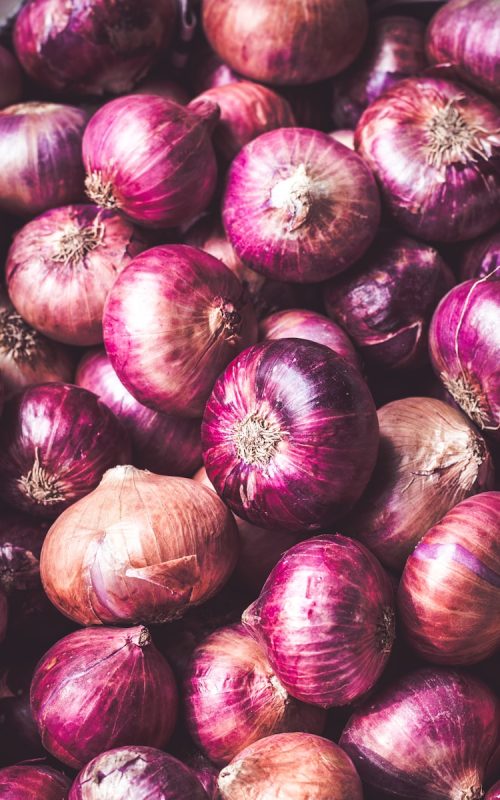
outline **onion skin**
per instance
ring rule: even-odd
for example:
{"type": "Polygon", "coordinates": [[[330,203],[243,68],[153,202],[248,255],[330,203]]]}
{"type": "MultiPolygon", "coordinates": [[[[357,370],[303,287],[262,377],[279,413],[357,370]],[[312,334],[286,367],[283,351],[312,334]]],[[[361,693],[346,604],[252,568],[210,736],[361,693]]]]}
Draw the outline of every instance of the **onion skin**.
{"type": "Polygon", "coordinates": [[[498,701],[490,690],[480,682],[463,673],[428,668],[412,673],[395,683],[372,701],[353,714],[340,738],[340,745],[352,759],[362,779],[372,786],[388,791],[392,796],[423,800],[478,800],[483,796],[481,788],[487,761],[497,742],[500,715],[498,701]]]}
{"type": "Polygon", "coordinates": [[[13,55],[4,47],[0,45],[0,109],[14,104],[20,101],[22,94],[22,76],[21,71],[17,62],[13,55]]]}
{"type": "Polygon", "coordinates": [[[223,800],[265,800],[281,796],[287,800],[363,800],[361,781],[349,757],[334,743],[322,737],[305,733],[283,733],[264,738],[244,749],[219,775],[219,789],[223,800]]]}
{"type": "Polygon", "coordinates": [[[500,526],[500,492],[486,492],[467,499],[450,510],[439,523],[428,531],[407,560],[399,587],[398,602],[401,625],[410,644],[417,653],[428,661],[440,664],[463,665],[473,664],[494,654],[500,644],[500,544],[498,533],[500,526]]]}
{"type": "Polygon", "coordinates": [[[84,173],[81,154],[83,132],[87,121],[87,113],[79,108],[48,103],[26,102],[0,111],[0,209],[23,217],[36,215],[50,208],[78,201],[82,198],[84,187],[84,173]]]}
{"type": "Polygon", "coordinates": [[[416,397],[393,401],[379,409],[380,444],[378,461],[371,481],[361,500],[344,524],[345,532],[358,538],[374,553],[385,566],[398,573],[402,571],[406,560],[422,536],[452,508],[466,497],[492,488],[494,475],[492,458],[482,437],[461,413],[438,399],[416,397]]]}
{"type": "Polygon", "coordinates": [[[140,255],[121,273],[108,296],[103,317],[104,342],[111,363],[121,381],[136,399],[155,410],[180,416],[201,417],[207,400],[217,377],[233,357],[257,339],[257,324],[253,310],[235,276],[220,261],[197,249],[184,245],[154,247],[140,255]],[[150,347],[153,336],[156,347],[150,347]],[[149,314],[143,314],[146,306],[149,314]]]}
{"type": "Polygon", "coordinates": [[[324,133],[303,128],[286,128],[269,132],[258,137],[243,148],[234,160],[229,171],[223,203],[223,223],[229,239],[237,254],[246,265],[271,278],[299,283],[323,281],[347,268],[364,253],[374,238],[380,219],[380,206],[378,192],[371,172],[357,155],[324,133]]]}
{"type": "Polygon", "coordinates": [[[129,467],[119,467],[106,473],[99,487],[61,515],[52,526],[44,542],[40,562],[42,582],[50,600],[64,614],[80,624],[123,624],[141,621],[149,623],[165,622],[180,616],[192,605],[198,605],[214,595],[224,584],[234,568],[238,549],[237,530],[231,513],[213,492],[188,479],[155,475],[129,467]]]}
{"type": "Polygon", "coordinates": [[[500,781],[498,781],[487,793],[485,797],[485,800],[500,800],[500,781]]]}
{"type": "Polygon", "coordinates": [[[4,800],[66,800],[68,791],[72,782],[60,772],[49,767],[38,765],[16,765],[0,769],[0,794],[4,800]]]}
{"type": "Polygon", "coordinates": [[[492,278],[500,279],[500,230],[484,236],[474,242],[466,249],[460,265],[460,278],[462,282],[472,279],[483,278],[490,274],[492,278]]]}
{"type": "Polygon", "coordinates": [[[378,428],[373,400],[359,372],[325,346],[299,339],[284,339],[262,343],[246,350],[234,360],[219,378],[207,403],[202,425],[203,457],[208,476],[218,493],[235,513],[252,523],[265,528],[305,532],[323,528],[349,509],[359,498],[368,481],[375,463],[378,444],[378,428]]]}
{"type": "Polygon", "coordinates": [[[471,239],[484,233],[500,221],[500,110],[490,102],[463,85],[434,76],[403,80],[386,92],[365,111],[356,128],[355,147],[377,177],[383,198],[397,223],[408,233],[422,239],[444,242],[455,242],[471,239]]]}

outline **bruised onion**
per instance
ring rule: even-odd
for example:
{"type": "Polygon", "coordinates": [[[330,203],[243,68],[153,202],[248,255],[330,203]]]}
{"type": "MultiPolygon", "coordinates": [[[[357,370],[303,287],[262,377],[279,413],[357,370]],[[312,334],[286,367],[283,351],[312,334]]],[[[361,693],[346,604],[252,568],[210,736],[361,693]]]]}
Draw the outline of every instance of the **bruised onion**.
{"type": "Polygon", "coordinates": [[[287,128],[268,132],[255,139],[243,148],[233,162],[229,171],[223,205],[223,222],[230,241],[237,254],[246,265],[269,277],[298,283],[322,281],[344,270],[363,254],[374,238],[380,218],[379,196],[372,174],[357,154],[346,148],[324,133],[303,128],[287,128]]]}
{"type": "Polygon", "coordinates": [[[492,488],[493,478],[492,459],[483,438],[472,424],[458,411],[437,399],[415,397],[393,401],[379,409],[380,445],[378,460],[370,483],[361,500],[345,523],[344,531],[357,537],[387,566],[396,571],[401,571],[407,558],[427,530],[438,521],[455,505],[470,495],[492,488]]]}
{"type": "Polygon", "coordinates": [[[483,278],[489,275],[500,280],[500,229],[478,239],[470,244],[463,255],[460,266],[460,277],[462,282],[470,279],[483,278]]]}
{"type": "Polygon", "coordinates": [[[21,71],[15,57],[4,47],[0,45],[0,109],[18,102],[21,98],[22,92],[22,80],[21,71]]]}
{"type": "Polygon", "coordinates": [[[245,347],[253,343],[257,335],[255,315],[239,281],[220,261],[197,249],[184,245],[154,247],[136,257],[117,279],[107,299],[103,320],[105,346],[112,365],[121,381],[138,401],[161,412],[191,417],[201,417],[207,399],[217,377],[231,359],[245,347]]]}
{"type": "Polygon", "coordinates": [[[388,791],[392,796],[422,800],[481,800],[483,794],[482,785],[487,762],[497,743],[500,720],[499,704],[493,693],[482,683],[463,673],[428,668],[413,673],[398,681],[352,715],[340,739],[340,745],[352,759],[362,779],[372,786],[388,791]]]}
{"type": "Polygon", "coordinates": [[[29,765],[18,765],[6,767],[0,770],[0,794],[3,800],[66,800],[71,782],[64,774],[50,767],[35,764],[29,765]]]}

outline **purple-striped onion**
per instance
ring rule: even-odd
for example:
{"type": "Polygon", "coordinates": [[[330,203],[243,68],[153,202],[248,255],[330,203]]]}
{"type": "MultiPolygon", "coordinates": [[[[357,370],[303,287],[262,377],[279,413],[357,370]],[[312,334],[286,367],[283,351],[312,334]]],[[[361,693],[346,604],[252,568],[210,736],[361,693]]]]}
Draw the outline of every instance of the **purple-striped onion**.
{"type": "Polygon", "coordinates": [[[22,94],[22,74],[18,63],[10,51],[0,45],[0,109],[14,104],[20,101],[22,94]]]}
{"type": "Polygon", "coordinates": [[[3,800],[66,800],[72,782],[64,774],[50,767],[35,764],[29,765],[18,765],[6,767],[0,770],[0,794],[3,800]]]}
{"type": "Polygon", "coordinates": [[[500,229],[494,230],[494,232],[487,234],[470,244],[465,251],[461,260],[460,267],[460,278],[462,282],[472,279],[483,278],[490,274],[497,279],[500,279],[500,229]]]}

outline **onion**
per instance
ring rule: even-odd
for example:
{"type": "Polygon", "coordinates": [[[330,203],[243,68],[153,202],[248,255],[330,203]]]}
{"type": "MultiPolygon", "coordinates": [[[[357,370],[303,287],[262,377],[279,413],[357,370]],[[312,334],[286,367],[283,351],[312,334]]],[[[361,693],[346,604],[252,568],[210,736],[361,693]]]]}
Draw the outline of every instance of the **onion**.
{"type": "Polygon", "coordinates": [[[17,765],[0,769],[0,793],[3,800],[66,800],[71,781],[59,771],[42,765],[17,765]]]}
{"type": "Polygon", "coordinates": [[[487,793],[485,797],[485,800],[500,800],[500,781],[498,781],[487,793]]]}
{"type": "Polygon", "coordinates": [[[441,670],[423,669],[399,680],[371,702],[354,713],[342,734],[340,745],[352,759],[363,780],[372,785],[390,792],[391,796],[424,800],[481,800],[483,793],[481,787],[487,761],[497,742],[500,713],[498,701],[490,690],[480,682],[463,673],[441,670]]]}
{"type": "Polygon", "coordinates": [[[185,478],[160,476],[130,467],[118,467],[107,472],[97,489],[76,503],[56,520],[45,539],[41,556],[41,573],[43,585],[50,599],[64,614],[80,624],[162,622],[181,616],[192,605],[198,605],[216,593],[224,584],[235,565],[238,547],[236,526],[230,512],[213,492],[185,478]]]}
{"type": "Polygon", "coordinates": [[[219,789],[223,800],[265,800],[282,797],[288,800],[362,800],[363,794],[360,780],[349,758],[337,745],[322,737],[305,733],[283,733],[264,738],[244,749],[219,775],[219,789]]]}
{"type": "Polygon", "coordinates": [[[87,121],[87,113],[79,108],[48,103],[28,102],[8,107],[0,112],[0,210],[23,216],[32,216],[55,206],[79,201],[83,194],[84,176],[81,153],[83,131],[87,121]]]}
{"type": "Polygon", "coordinates": [[[134,227],[113,210],[104,210],[92,205],[73,205],[50,210],[30,222],[17,233],[9,252],[6,267],[6,279],[9,295],[16,309],[29,324],[51,338],[67,344],[92,345],[102,341],[102,317],[105,300],[117,276],[148,244],[134,227]]]}
{"type": "Polygon", "coordinates": [[[251,79],[274,84],[306,84],[333,76],[347,67],[358,55],[366,37],[368,20],[365,0],[305,0],[299,3],[295,1],[277,4],[272,0],[258,0],[249,6],[237,0],[229,0],[222,5],[216,0],[203,0],[203,27],[209,42],[218,55],[234,70],[251,79]]]}
{"type": "Polygon", "coordinates": [[[380,431],[380,444],[379,457],[370,483],[360,502],[345,523],[344,531],[357,537],[389,568],[401,572],[407,558],[426,531],[459,502],[469,496],[491,488],[493,481],[493,469],[492,460],[483,438],[461,413],[439,400],[419,397],[397,400],[382,407],[378,412],[380,431]]]}
{"type": "Polygon", "coordinates": [[[303,128],[287,128],[269,132],[258,137],[243,148],[233,162],[229,172],[223,204],[223,222],[230,241],[242,262],[263,274],[278,279],[301,283],[322,281],[345,269],[362,255],[374,238],[380,215],[379,199],[373,176],[358,156],[323,133],[303,128]]]}
{"type": "Polygon", "coordinates": [[[110,410],[91,393],[78,387],[62,383],[46,383],[30,386],[7,402],[4,412],[0,434],[0,495],[10,505],[41,517],[52,518],[97,486],[105,470],[128,459],[129,446],[122,427],[110,410]]]}
{"type": "Polygon", "coordinates": [[[342,129],[330,132],[329,135],[334,139],[345,146],[350,148],[350,149],[354,150],[354,130],[348,129],[342,129]]]}
{"type": "Polygon", "coordinates": [[[385,369],[415,368],[428,360],[428,330],[432,315],[440,299],[454,284],[453,274],[435,249],[404,236],[391,234],[380,236],[371,250],[354,269],[327,284],[324,297],[327,313],[346,330],[360,350],[368,365],[385,369]]]}
{"type": "Polygon", "coordinates": [[[155,95],[130,95],[108,102],[96,112],[87,126],[83,140],[83,158],[87,174],[85,184],[87,193],[92,202],[106,208],[117,208],[138,224],[160,227],[175,226],[201,213],[209,202],[214,191],[217,174],[216,162],[210,138],[211,131],[218,117],[218,107],[208,102],[200,103],[192,110],[155,95]]]}
{"type": "Polygon", "coordinates": [[[471,664],[491,656],[500,645],[500,541],[498,534],[500,527],[500,492],[486,492],[465,500],[449,511],[439,523],[427,532],[407,561],[399,588],[399,607],[402,626],[412,647],[426,660],[440,664],[471,664]]]}
{"type": "Polygon", "coordinates": [[[448,242],[462,241],[482,234],[500,221],[500,109],[464,86],[439,77],[428,76],[403,80],[387,91],[364,112],[356,129],[355,142],[357,148],[378,179],[386,203],[398,224],[411,234],[420,238],[448,242]]]}
{"type": "Polygon", "coordinates": [[[153,747],[120,747],[101,754],[94,759],[80,772],[72,786],[68,800],[145,800],[156,798],[165,800],[208,800],[208,796],[191,770],[172,756],[154,748],[153,747]]]}
{"type": "Polygon", "coordinates": [[[21,71],[17,62],[13,55],[4,47],[0,45],[0,109],[18,102],[21,98],[22,94],[22,78],[21,71]]]}
{"type": "Polygon", "coordinates": [[[483,432],[500,440],[500,373],[498,367],[500,356],[500,330],[498,323],[500,312],[500,280],[483,278],[465,282],[451,290],[440,303],[433,317],[429,337],[430,355],[434,370],[456,402],[483,432]]]}
{"type": "Polygon", "coordinates": [[[198,249],[183,245],[173,245],[153,248],[138,256],[118,278],[109,294],[103,317],[104,341],[109,358],[121,381],[137,400],[160,412],[200,418],[216,378],[232,358],[245,347],[255,341],[257,334],[255,316],[238,280],[221,262],[198,249]]]}
{"type": "Polygon", "coordinates": [[[497,279],[500,278],[500,229],[478,239],[467,248],[462,258],[460,266],[460,275],[461,281],[477,278],[483,278],[489,275],[497,279]]]}

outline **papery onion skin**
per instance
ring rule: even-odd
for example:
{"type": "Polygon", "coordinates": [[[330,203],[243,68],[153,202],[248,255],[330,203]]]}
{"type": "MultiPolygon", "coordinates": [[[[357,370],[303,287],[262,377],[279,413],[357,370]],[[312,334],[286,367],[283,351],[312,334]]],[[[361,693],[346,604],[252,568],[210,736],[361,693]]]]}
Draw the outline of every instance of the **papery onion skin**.
{"type": "Polygon", "coordinates": [[[323,528],[344,513],[358,500],[368,481],[375,463],[378,444],[378,428],[373,400],[358,370],[325,346],[299,339],[284,339],[262,343],[246,350],[236,358],[219,378],[207,403],[202,425],[203,457],[208,476],[218,493],[235,513],[252,523],[266,528],[305,532],[323,528]]]}
{"type": "Polygon", "coordinates": [[[282,733],[261,739],[240,752],[230,764],[222,770],[219,776],[219,789],[223,800],[264,800],[281,796],[287,800],[362,800],[363,796],[361,782],[349,757],[334,743],[322,737],[306,733],[282,733]]]}
{"type": "Polygon", "coordinates": [[[22,94],[22,80],[21,71],[17,62],[13,55],[4,47],[0,45],[0,109],[11,105],[20,101],[22,94]]]}
{"type": "Polygon", "coordinates": [[[31,765],[18,765],[6,767],[0,770],[0,793],[3,800],[66,800],[68,791],[71,785],[71,781],[64,774],[49,767],[35,764],[31,765]]]}
{"type": "Polygon", "coordinates": [[[364,495],[344,524],[345,532],[358,538],[392,571],[401,572],[407,558],[426,531],[459,502],[469,496],[492,488],[494,476],[492,459],[484,440],[478,431],[463,415],[440,400],[416,397],[397,400],[387,404],[378,411],[380,434],[379,457],[370,482],[364,495]]]}
{"type": "Polygon", "coordinates": [[[364,253],[374,238],[380,220],[380,201],[373,175],[357,154],[344,147],[324,133],[304,128],[286,128],[265,133],[245,146],[234,160],[229,171],[223,203],[223,223],[229,239],[237,254],[246,265],[272,278],[299,283],[323,281],[347,268],[364,253]]]}
{"type": "Polygon", "coordinates": [[[62,613],[80,624],[112,624],[165,622],[180,616],[192,605],[198,605],[213,595],[224,585],[235,565],[238,548],[237,530],[232,515],[215,493],[189,479],[156,475],[130,467],[118,467],[106,473],[99,487],[61,515],[52,526],[44,542],[40,562],[42,581],[49,598],[62,613]]]}
{"type": "Polygon", "coordinates": [[[121,381],[136,399],[148,406],[164,413],[200,418],[216,378],[234,356],[257,339],[257,328],[255,315],[239,281],[220,261],[197,249],[184,245],[154,247],[140,255],[121,273],[108,296],[103,317],[104,342],[108,356],[121,381]]]}
{"type": "Polygon", "coordinates": [[[73,106],[48,103],[27,102],[0,110],[0,209],[23,217],[36,215],[50,208],[82,200],[84,190],[84,174],[81,151],[83,133],[87,120],[87,112],[73,106]]]}
{"type": "Polygon", "coordinates": [[[500,800],[500,781],[498,781],[487,793],[485,797],[485,800],[500,800]]]}
{"type": "Polygon", "coordinates": [[[398,224],[408,233],[422,239],[443,242],[455,242],[471,239],[484,233],[500,221],[500,110],[490,102],[465,86],[440,77],[424,76],[401,81],[386,92],[365,111],[356,128],[355,147],[377,177],[385,203],[398,224]]]}
{"type": "Polygon", "coordinates": [[[340,739],[340,745],[352,759],[362,779],[372,786],[390,792],[392,796],[424,800],[481,800],[483,793],[481,787],[487,762],[497,742],[500,713],[498,701],[485,685],[464,673],[429,668],[420,670],[401,679],[352,715],[340,739]]]}
{"type": "Polygon", "coordinates": [[[9,505],[37,516],[53,519],[64,509],[96,487],[106,469],[129,460],[130,446],[124,429],[109,409],[93,394],[71,384],[57,383],[44,383],[29,387],[9,400],[4,411],[0,433],[0,495],[9,505]]]}
{"type": "Polygon", "coordinates": [[[378,236],[374,245],[361,261],[349,272],[334,279],[326,285],[324,296],[325,306],[329,316],[345,329],[359,349],[367,365],[387,370],[416,368],[428,361],[428,330],[432,315],[439,301],[455,282],[452,272],[434,248],[402,235],[378,236]]]}
{"type": "Polygon", "coordinates": [[[494,232],[486,235],[471,243],[463,255],[460,266],[460,278],[462,282],[472,279],[483,278],[490,274],[492,278],[500,279],[500,229],[494,232]]]}
{"type": "Polygon", "coordinates": [[[108,208],[117,208],[133,221],[141,225],[156,227],[173,227],[199,215],[209,203],[215,188],[217,167],[210,134],[219,114],[217,106],[207,102],[192,110],[156,95],[129,95],[111,101],[100,108],[88,124],[83,139],[83,159],[86,171],[85,183],[87,194],[91,201],[108,208]]]}
{"type": "Polygon", "coordinates": [[[15,236],[8,255],[6,266],[6,281],[10,298],[17,310],[28,323],[49,337],[63,343],[81,346],[97,344],[102,341],[102,314],[107,295],[118,275],[148,244],[140,232],[113,210],[101,209],[93,205],[72,205],[48,211],[25,225],[15,236]]]}
{"type": "Polygon", "coordinates": [[[398,591],[398,604],[401,626],[412,648],[428,661],[440,664],[461,665],[473,664],[494,654],[500,644],[500,543],[498,535],[500,528],[500,492],[486,492],[464,500],[445,515],[439,523],[428,531],[407,560],[398,591]]]}

